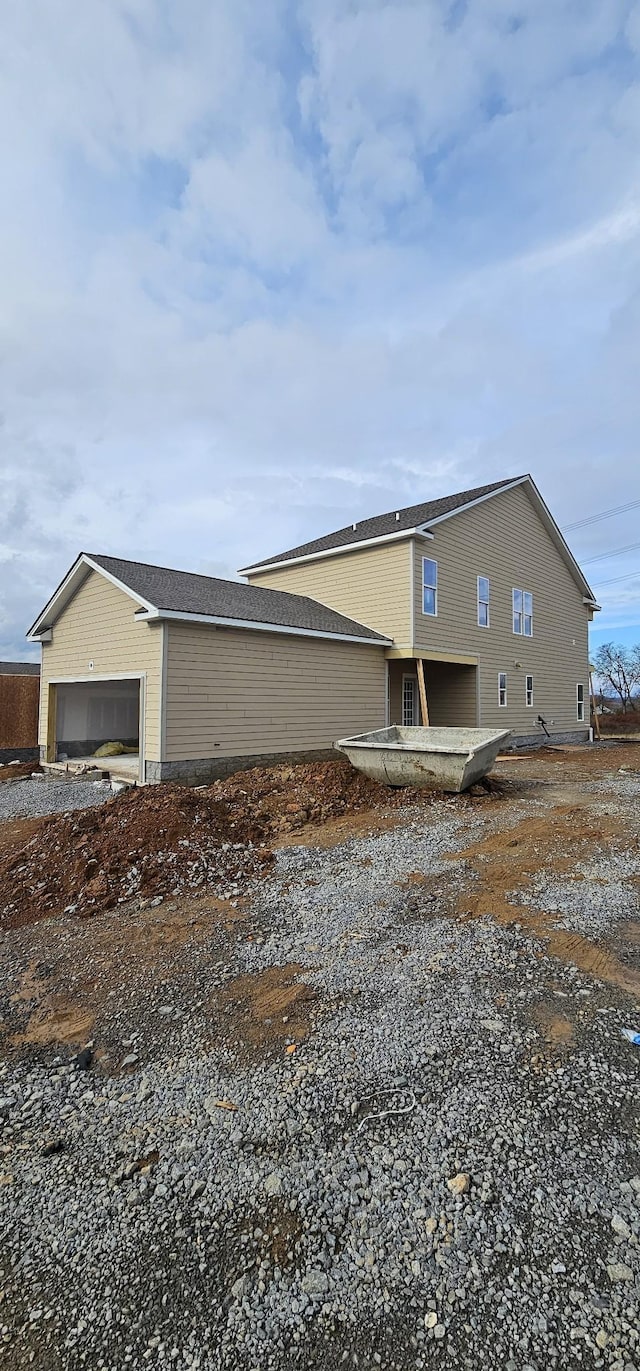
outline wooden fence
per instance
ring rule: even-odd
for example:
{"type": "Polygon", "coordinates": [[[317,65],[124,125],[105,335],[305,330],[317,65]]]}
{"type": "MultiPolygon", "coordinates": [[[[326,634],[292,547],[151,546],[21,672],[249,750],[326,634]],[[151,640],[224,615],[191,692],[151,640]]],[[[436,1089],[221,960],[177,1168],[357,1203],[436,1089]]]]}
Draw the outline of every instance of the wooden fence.
{"type": "Polygon", "coordinates": [[[38,676],[30,675],[24,676],[0,674],[0,751],[31,749],[36,749],[38,741],[38,709],[40,680],[38,676]]]}

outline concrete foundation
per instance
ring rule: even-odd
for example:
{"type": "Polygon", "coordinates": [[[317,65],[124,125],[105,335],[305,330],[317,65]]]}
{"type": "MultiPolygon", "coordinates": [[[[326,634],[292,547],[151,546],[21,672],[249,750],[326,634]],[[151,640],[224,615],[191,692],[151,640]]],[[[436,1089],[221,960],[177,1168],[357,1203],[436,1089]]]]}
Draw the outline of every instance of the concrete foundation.
{"type": "Polygon", "coordinates": [[[546,744],[586,744],[589,740],[589,728],[585,728],[560,732],[549,730],[551,735],[549,740],[541,729],[534,734],[517,736],[512,735],[503,751],[540,747],[546,744]]]}
{"type": "Polygon", "coordinates": [[[1,765],[17,760],[24,762],[32,761],[38,762],[43,750],[35,746],[33,747],[18,747],[0,748],[0,765],[1,765]]]}
{"type": "Polygon", "coordinates": [[[338,755],[333,748],[306,752],[281,753],[226,757],[214,757],[192,760],[165,762],[146,761],[145,778],[148,783],[154,783],[170,781],[186,785],[198,785],[255,767],[268,767],[286,763],[290,765],[336,759],[338,755]]]}
{"type": "MultiPolygon", "coordinates": [[[[338,754],[335,749],[225,757],[214,757],[166,762],[147,761],[145,767],[146,783],[173,782],[191,786],[206,783],[254,767],[268,767],[283,764],[291,765],[337,759],[338,754]]],[[[504,750],[541,747],[548,741],[542,732],[508,739],[504,750]]],[[[589,741],[589,732],[587,728],[551,734],[551,743],[566,743],[583,744],[589,741]]]]}

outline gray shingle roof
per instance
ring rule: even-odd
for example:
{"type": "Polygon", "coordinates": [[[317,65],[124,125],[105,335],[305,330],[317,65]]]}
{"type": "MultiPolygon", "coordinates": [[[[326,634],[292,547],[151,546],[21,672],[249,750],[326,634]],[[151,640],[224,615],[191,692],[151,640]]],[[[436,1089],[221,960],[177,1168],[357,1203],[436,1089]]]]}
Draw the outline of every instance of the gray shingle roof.
{"type": "Polygon", "coordinates": [[[282,553],[246,566],[248,570],[326,551],[422,526],[443,515],[452,513],[469,502],[490,494],[523,478],[513,477],[506,480],[496,482],[359,521],[355,528],[351,525],[282,553]]]}
{"type": "Polygon", "coordinates": [[[40,664],[32,662],[20,662],[0,661],[0,675],[33,676],[38,676],[40,673],[40,664]]]}
{"type": "Polygon", "coordinates": [[[113,576],[132,592],[158,610],[218,617],[260,624],[268,624],[320,633],[327,633],[367,639],[374,643],[387,641],[382,635],[363,625],[308,597],[197,574],[96,554],[86,554],[96,564],[113,576]]]}

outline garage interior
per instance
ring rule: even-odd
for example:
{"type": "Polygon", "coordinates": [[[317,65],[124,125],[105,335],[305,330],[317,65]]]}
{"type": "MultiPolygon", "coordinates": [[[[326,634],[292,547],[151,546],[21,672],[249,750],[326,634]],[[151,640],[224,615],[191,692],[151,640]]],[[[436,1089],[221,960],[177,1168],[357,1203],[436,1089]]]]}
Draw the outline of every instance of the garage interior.
{"type": "Polygon", "coordinates": [[[139,767],[140,729],[140,681],[136,679],[69,683],[58,683],[55,687],[55,756],[50,759],[57,762],[74,761],[87,762],[94,758],[96,750],[105,743],[120,743],[127,749],[127,753],[116,758],[100,758],[98,764],[104,769],[110,769],[111,763],[117,763],[118,768],[137,775],[139,767]]]}

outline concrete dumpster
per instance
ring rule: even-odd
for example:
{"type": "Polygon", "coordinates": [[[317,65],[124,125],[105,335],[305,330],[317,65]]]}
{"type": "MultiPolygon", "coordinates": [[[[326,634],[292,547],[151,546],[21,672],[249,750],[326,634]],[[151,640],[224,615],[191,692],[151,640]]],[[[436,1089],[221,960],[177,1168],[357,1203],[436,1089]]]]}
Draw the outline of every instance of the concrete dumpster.
{"type": "Polygon", "coordinates": [[[340,740],[335,745],[355,767],[371,778],[393,786],[413,786],[460,793],[486,775],[492,767],[501,747],[510,735],[510,730],[494,730],[478,728],[411,727],[393,726],[340,740]]]}

